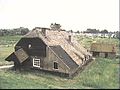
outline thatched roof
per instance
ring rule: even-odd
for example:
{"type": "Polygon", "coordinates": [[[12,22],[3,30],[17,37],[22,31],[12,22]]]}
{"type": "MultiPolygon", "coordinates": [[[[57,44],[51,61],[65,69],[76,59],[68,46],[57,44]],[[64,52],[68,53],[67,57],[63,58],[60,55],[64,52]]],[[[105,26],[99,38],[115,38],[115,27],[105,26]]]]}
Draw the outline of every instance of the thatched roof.
{"type": "Polygon", "coordinates": [[[20,62],[21,64],[23,62],[29,57],[25,51],[21,48],[21,49],[18,50],[14,52],[14,53],[20,62]]]}
{"type": "Polygon", "coordinates": [[[38,28],[33,30],[24,36],[26,37],[24,38],[31,38],[38,37],[42,39],[46,45],[50,46],[54,46],[59,45],[63,48],[72,59],[73,60],[77,63],[76,64],[80,65],[82,63],[82,59],[86,58],[85,57],[85,55],[90,55],[90,56],[92,55],[88,52],[87,51],[84,47],[77,42],[74,37],[72,37],[72,41],[70,42],[68,41],[69,37],[69,33],[65,31],[59,31],[55,30],[57,31],[50,29],[46,29],[46,33],[45,37],[42,33],[42,32],[41,28],[38,28]]]}
{"type": "Polygon", "coordinates": [[[28,57],[29,59],[29,57],[25,51],[21,48],[21,49],[18,50],[14,52],[5,59],[6,61],[17,60],[21,63],[24,62],[28,57]]]}
{"type": "Polygon", "coordinates": [[[91,47],[91,51],[100,52],[116,52],[116,48],[114,44],[104,43],[92,43],[91,47]]]}
{"type": "Polygon", "coordinates": [[[79,65],[75,63],[72,59],[61,47],[62,46],[57,45],[59,46],[50,46],[50,47],[56,54],[68,67],[73,70],[74,69],[76,69],[79,65]]]}

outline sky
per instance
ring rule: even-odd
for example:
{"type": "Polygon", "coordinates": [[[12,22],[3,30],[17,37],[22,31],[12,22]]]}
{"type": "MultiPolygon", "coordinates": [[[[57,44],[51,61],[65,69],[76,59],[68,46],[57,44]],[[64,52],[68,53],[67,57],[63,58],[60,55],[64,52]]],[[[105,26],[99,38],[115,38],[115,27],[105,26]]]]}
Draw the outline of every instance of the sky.
{"type": "Polygon", "coordinates": [[[119,0],[0,0],[0,28],[13,29],[11,28],[25,27],[30,29],[31,30],[35,27],[45,27],[49,28],[51,23],[56,23],[61,24],[62,27],[60,28],[67,30],[71,30],[75,31],[79,30],[80,31],[84,31],[88,28],[103,30],[106,29],[109,31],[118,31],[119,29],[119,0]]]}

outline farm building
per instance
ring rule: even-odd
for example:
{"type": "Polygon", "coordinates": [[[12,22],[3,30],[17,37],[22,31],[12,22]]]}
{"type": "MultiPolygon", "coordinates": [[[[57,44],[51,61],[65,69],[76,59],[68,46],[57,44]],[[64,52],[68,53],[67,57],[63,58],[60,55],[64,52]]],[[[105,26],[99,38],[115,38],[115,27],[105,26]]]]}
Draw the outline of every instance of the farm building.
{"type": "Polygon", "coordinates": [[[116,55],[116,48],[114,44],[104,43],[92,43],[91,48],[91,50],[89,51],[91,51],[93,56],[97,57],[98,56],[108,58],[114,58],[116,55]]]}
{"type": "MultiPolygon", "coordinates": [[[[72,76],[73,75],[78,71],[79,71],[81,67],[88,63],[92,58],[92,55],[70,35],[69,34],[69,33],[59,28],[59,30],[57,30],[53,28],[48,28],[36,27],[31,31],[21,38],[15,46],[15,51],[11,54],[4,60],[9,61],[13,61],[14,63],[15,69],[24,68],[38,69],[46,71],[55,72],[64,74],[68,76],[72,76]]],[[[59,25],[59,26],[61,25],[57,24],[55,25],[59,25]]]]}

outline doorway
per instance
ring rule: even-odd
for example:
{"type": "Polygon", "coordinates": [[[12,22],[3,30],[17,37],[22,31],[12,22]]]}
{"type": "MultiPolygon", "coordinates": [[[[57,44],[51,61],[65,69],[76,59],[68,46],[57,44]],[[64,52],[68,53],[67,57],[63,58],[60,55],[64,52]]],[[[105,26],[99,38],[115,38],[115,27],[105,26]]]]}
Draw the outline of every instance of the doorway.
{"type": "Polygon", "coordinates": [[[109,57],[108,56],[108,53],[105,53],[105,58],[109,57]]]}
{"type": "Polygon", "coordinates": [[[99,52],[93,52],[93,55],[94,57],[99,56],[99,52]]]}

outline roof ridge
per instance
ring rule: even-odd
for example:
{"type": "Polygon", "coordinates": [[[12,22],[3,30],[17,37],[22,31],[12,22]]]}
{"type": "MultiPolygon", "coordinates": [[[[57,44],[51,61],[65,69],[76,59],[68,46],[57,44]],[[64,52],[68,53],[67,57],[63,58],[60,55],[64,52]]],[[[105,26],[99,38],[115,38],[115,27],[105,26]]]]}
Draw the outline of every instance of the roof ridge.
{"type": "MultiPolygon", "coordinates": [[[[82,50],[82,51],[78,49],[80,47],[77,48],[75,47],[78,47],[74,44],[76,44],[74,40],[74,42],[70,42],[70,44],[67,39],[68,39],[69,33],[67,33],[64,31],[60,31],[46,30],[46,35],[45,36],[43,35],[42,34],[40,30],[36,29],[37,30],[34,30],[27,36],[30,37],[28,36],[33,37],[37,37],[42,39],[47,46],[49,46],[60,45],[68,54],[76,63],[80,65],[81,61],[82,62],[81,58],[85,59],[83,58],[85,58],[84,55],[85,52],[84,50],[82,50]],[[32,36],[29,35],[34,35],[32,36]],[[83,51],[84,51],[84,53],[82,52],[83,51]]],[[[81,49],[83,49],[85,49],[81,46],[80,45],[81,49]]]]}

